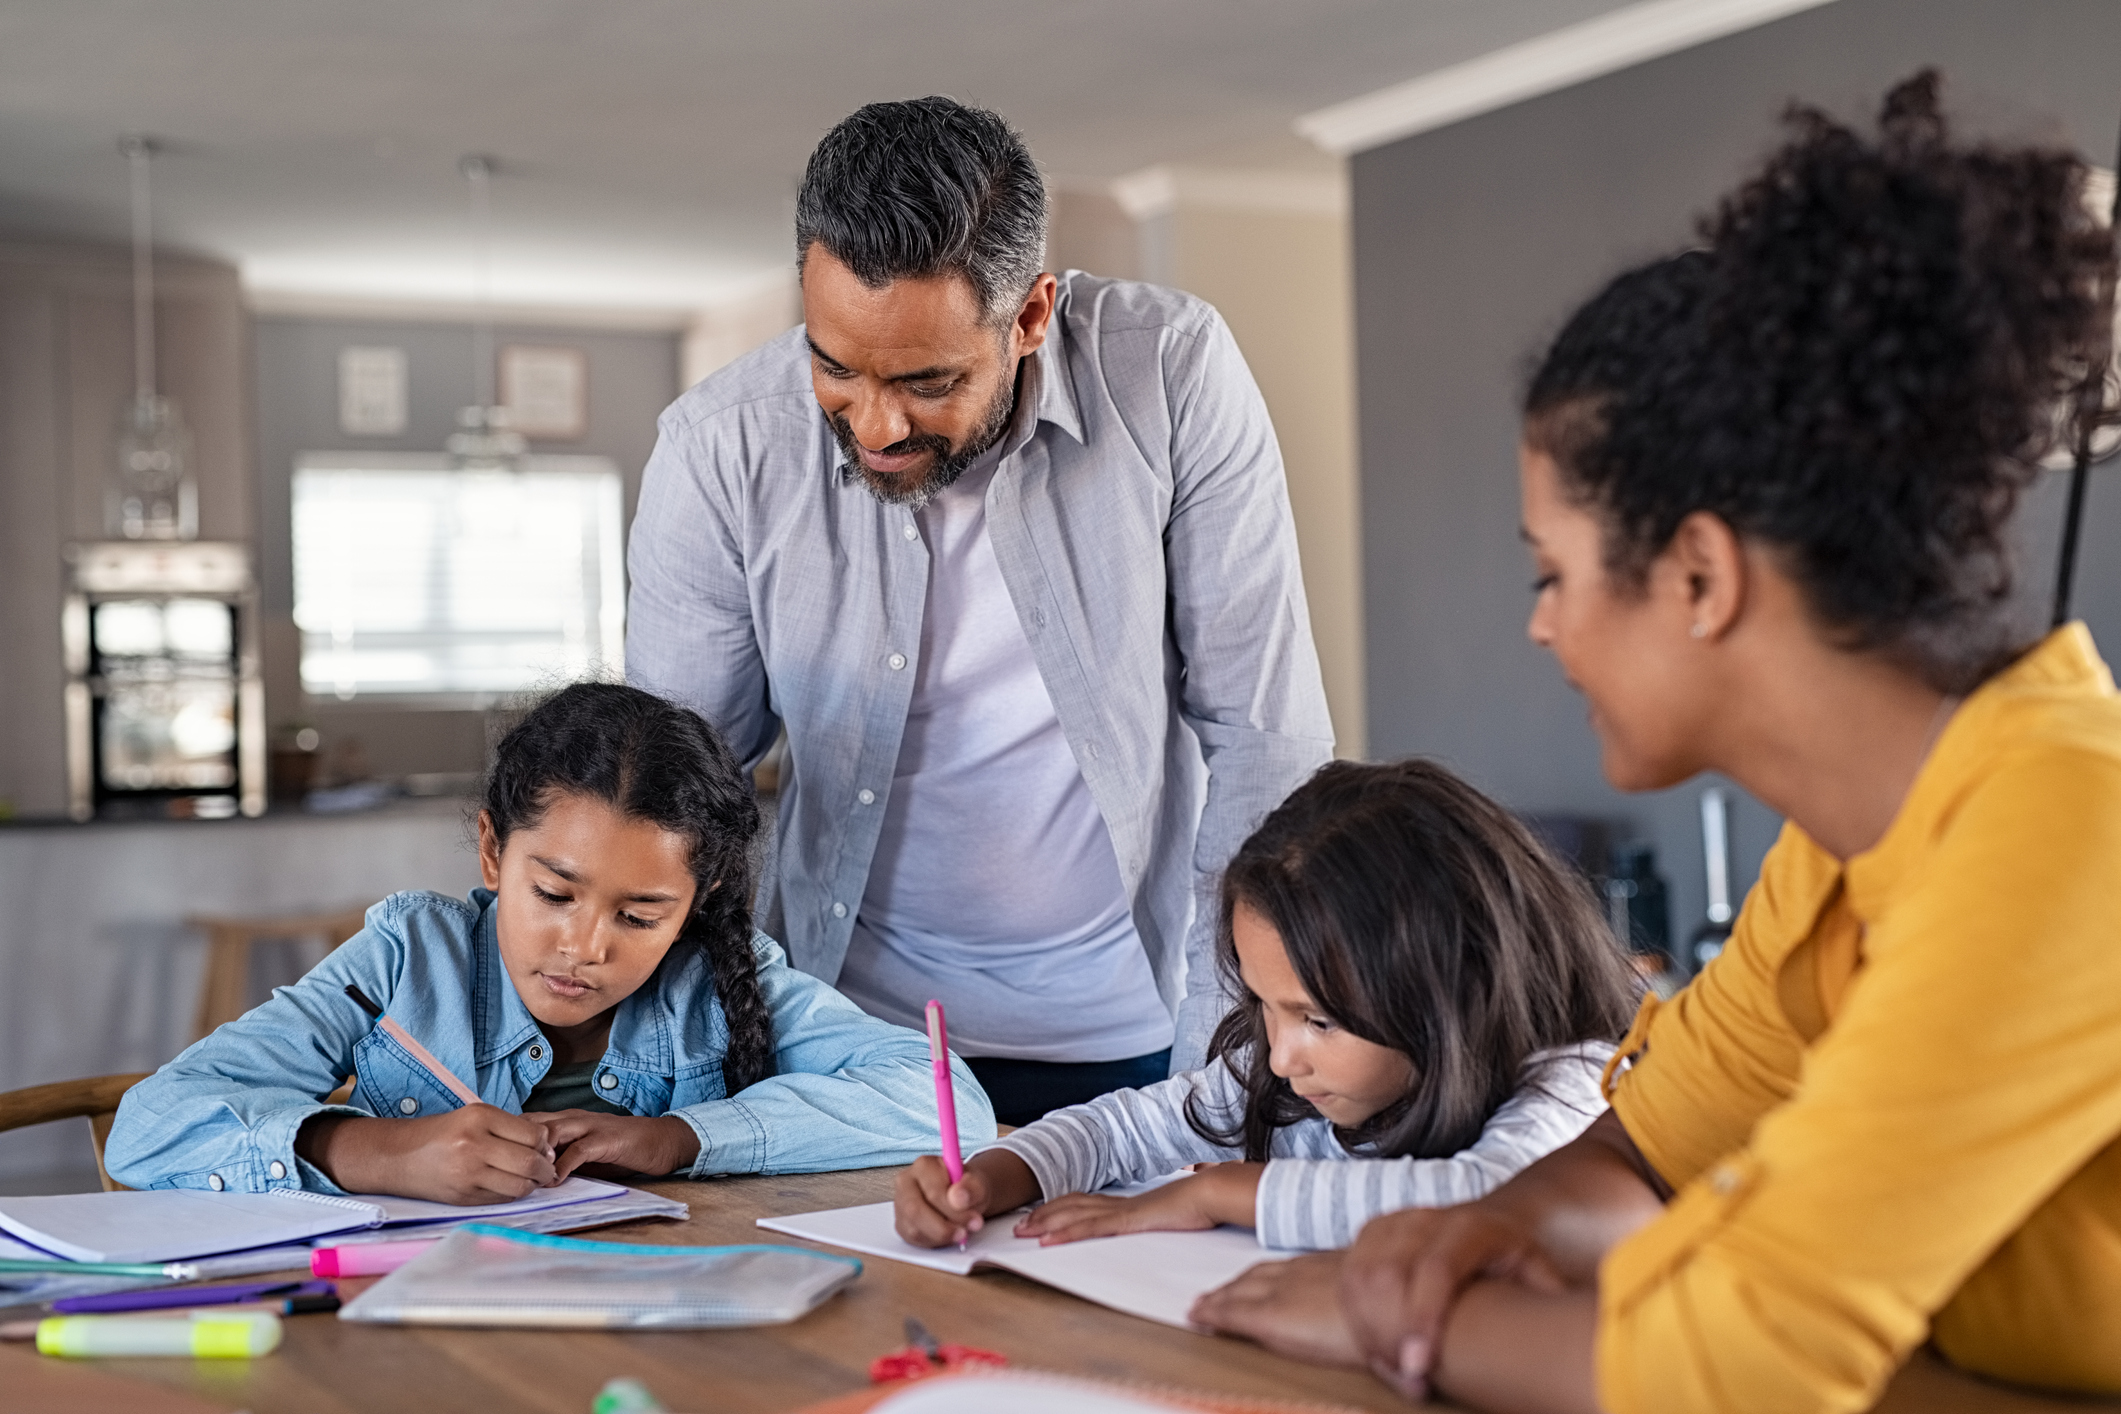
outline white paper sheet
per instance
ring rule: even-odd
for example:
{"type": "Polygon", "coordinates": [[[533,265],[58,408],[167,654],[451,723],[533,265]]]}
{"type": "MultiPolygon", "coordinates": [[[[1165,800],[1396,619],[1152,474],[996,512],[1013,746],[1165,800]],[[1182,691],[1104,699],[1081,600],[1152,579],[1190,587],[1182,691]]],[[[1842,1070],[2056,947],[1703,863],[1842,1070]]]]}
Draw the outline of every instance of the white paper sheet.
{"type": "Polygon", "coordinates": [[[327,1235],[391,1225],[492,1220],[626,1194],[622,1186],[578,1177],[507,1204],[461,1206],[379,1195],[335,1196],[280,1189],[264,1194],[173,1189],[0,1198],[0,1230],[48,1253],[80,1262],[163,1263],[306,1241],[327,1235]]]}
{"type": "Polygon", "coordinates": [[[1195,1300],[1260,1262],[1286,1260],[1298,1254],[1260,1248],[1250,1230],[1225,1227],[1206,1231],[1136,1233],[1042,1247],[1037,1240],[1012,1236],[1015,1215],[992,1216],[962,1254],[954,1248],[924,1249],[905,1244],[895,1233],[891,1202],[793,1216],[758,1219],[758,1226],[772,1231],[962,1276],[982,1265],[1002,1268],[1119,1311],[1169,1325],[1190,1329],[1186,1316],[1195,1300]]]}
{"type": "Polygon", "coordinates": [[[625,1195],[630,1191],[621,1185],[574,1175],[554,1187],[537,1189],[522,1199],[496,1204],[465,1206],[384,1195],[358,1195],[361,1200],[383,1209],[385,1226],[447,1222],[489,1221],[577,1203],[625,1195]]]}

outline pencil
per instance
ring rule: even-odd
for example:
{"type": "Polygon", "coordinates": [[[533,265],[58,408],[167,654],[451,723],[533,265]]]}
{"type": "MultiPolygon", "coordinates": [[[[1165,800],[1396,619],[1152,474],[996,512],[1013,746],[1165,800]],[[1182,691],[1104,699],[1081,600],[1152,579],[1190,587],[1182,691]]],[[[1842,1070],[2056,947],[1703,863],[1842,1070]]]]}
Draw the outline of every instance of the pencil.
{"type": "Polygon", "coordinates": [[[383,1010],[355,985],[349,984],[344,991],[373,1018],[383,1030],[405,1048],[421,1066],[467,1105],[484,1104],[480,1096],[461,1081],[416,1039],[393,1019],[383,1014],[383,1010]]]}

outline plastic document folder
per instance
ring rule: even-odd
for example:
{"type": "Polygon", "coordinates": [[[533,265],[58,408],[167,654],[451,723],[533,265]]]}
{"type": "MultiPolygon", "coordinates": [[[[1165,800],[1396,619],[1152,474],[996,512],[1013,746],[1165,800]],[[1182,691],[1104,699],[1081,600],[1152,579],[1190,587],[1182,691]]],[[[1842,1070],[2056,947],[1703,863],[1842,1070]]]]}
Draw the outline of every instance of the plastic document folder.
{"type": "Polygon", "coordinates": [[[175,1189],[0,1198],[0,1230],[39,1250],[74,1261],[102,1263],[167,1263],[306,1241],[328,1235],[382,1227],[507,1217],[627,1194],[621,1186],[590,1179],[574,1178],[504,1205],[462,1206],[386,1196],[339,1196],[296,1190],[244,1193],[175,1189]]]}
{"type": "Polygon", "coordinates": [[[524,1233],[483,1223],[466,1226],[364,1292],[340,1311],[341,1320],[454,1326],[689,1329],[780,1324],[809,1312],[860,1274],[859,1260],[785,1246],[679,1247],[596,1242],[524,1233]]]}

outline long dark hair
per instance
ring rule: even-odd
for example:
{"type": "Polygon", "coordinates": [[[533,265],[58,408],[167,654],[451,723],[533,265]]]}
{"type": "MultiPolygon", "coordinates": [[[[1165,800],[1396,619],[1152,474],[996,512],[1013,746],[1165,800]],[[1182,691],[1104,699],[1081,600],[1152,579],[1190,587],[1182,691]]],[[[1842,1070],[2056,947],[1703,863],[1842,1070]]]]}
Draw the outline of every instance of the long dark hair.
{"type": "Polygon", "coordinates": [[[686,838],[695,892],[691,914],[660,969],[687,965],[703,954],[712,971],[730,1035],[721,1068],[726,1092],[732,1095],[774,1073],[775,1037],[757,976],[752,921],[761,816],[749,777],[721,738],[697,713],[634,687],[585,682],[567,687],[537,705],[500,740],[486,784],[483,803],[502,846],[513,831],[534,826],[557,795],[574,794],[601,801],[630,819],[645,821],[686,838]]]}
{"type": "Polygon", "coordinates": [[[1243,903],[1273,927],[1309,997],[1349,1033],[1407,1055],[1416,1073],[1410,1093],[1341,1139],[1385,1157],[1444,1157],[1469,1147],[1493,1113],[1524,1084],[1527,1058],[1542,1050],[1622,1035],[1641,989],[1581,878],[1573,876],[1507,811],[1434,762],[1411,759],[1386,764],[1329,763],[1293,793],[1240,848],[1222,877],[1218,961],[1225,980],[1241,1000],[1220,1023],[1210,1045],[1210,1063],[1229,1065],[1247,1092],[1241,1119],[1227,1130],[1189,1106],[1188,1123],[1211,1142],[1243,1145],[1248,1160],[1264,1160],[1274,1130],[1317,1115],[1271,1068],[1261,1003],[1242,986],[1232,928],[1233,911],[1243,903]]]}
{"type": "Polygon", "coordinates": [[[1525,441],[1554,458],[1567,493],[1602,516],[1608,571],[1621,587],[1638,587],[1685,517],[1699,509],[1778,549],[1818,620],[1848,649],[1881,652],[1945,693],[1964,693],[2016,656],[2039,632],[2014,605],[2010,517],[2042,454],[2078,420],[2105,421],[2115,259],[2111,235],[2084,203],[2087,164],[2065,149],[1954,143],[1939,107],[1937,74],[1925,70],[1887,95],[1875,137],[1803,107],[1789,110],[1790,139],[1701,226],[1705,247],[1624,274],[1576,312],[1544,357],[1525,398],[1525,441]]]}

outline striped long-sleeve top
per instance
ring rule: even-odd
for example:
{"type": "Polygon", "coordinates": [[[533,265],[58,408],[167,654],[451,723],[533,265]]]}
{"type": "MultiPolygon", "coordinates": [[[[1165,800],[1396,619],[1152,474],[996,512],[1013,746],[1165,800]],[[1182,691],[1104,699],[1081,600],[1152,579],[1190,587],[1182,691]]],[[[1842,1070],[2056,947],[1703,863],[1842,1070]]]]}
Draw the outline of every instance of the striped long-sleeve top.
{"type": "MultiPolygon", "coordinates": [[[[1382,1158],[1349,1151],[1323,1116],[1277,1129],[1258,1190],[1254,1226],[1262,1247],[1284,1250],[1344,1248],[1370,1218],[1405,1208],[1445,1206],[1481,1198],[1537,1159],[1577,1137],[1605,1107],[1598,1076],[1613,1046],[1596,1042],[1537,1053],[1527,1061],[1519,1090],[1493,1114],[1472,1146],[1447,1158],[1382,1158]]],[[[998,1141],[1030,1166],[1046,1198],[1156,1178],[1192,1164],[1242,1159],[1242,1148],[1205,1139],[1187,1120],[1187,1102],[1198,1096],[1197,1108],[1213,1128],[1235,1128],[1244,1103],[1243,1085],[1220,1061],[1147,1087],[1117,1091],[1046,1116],[998,1141]]]]}

